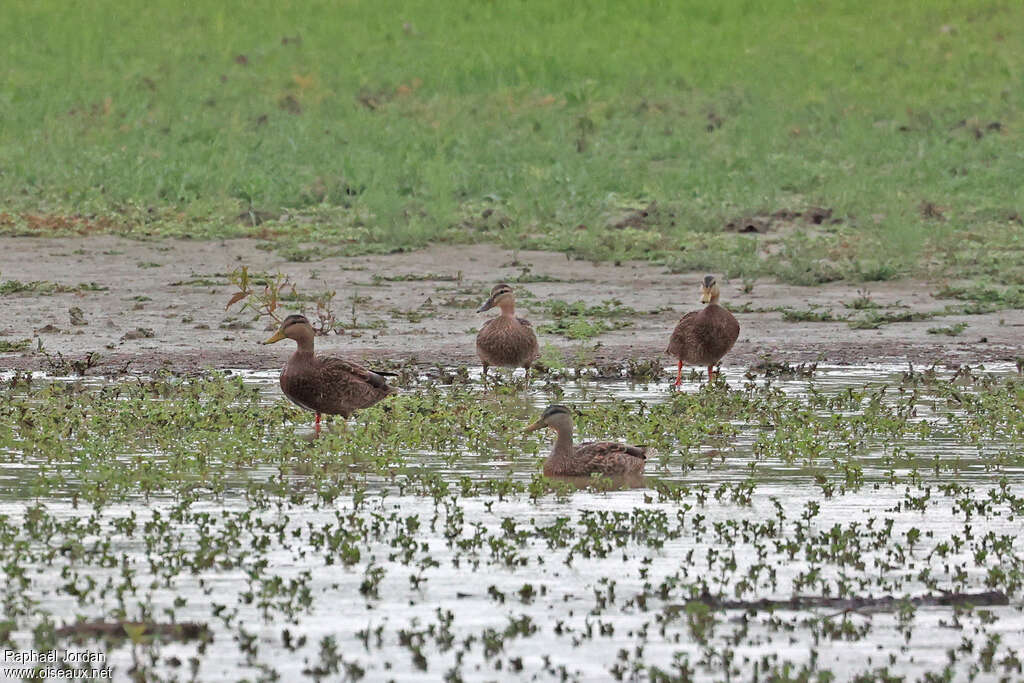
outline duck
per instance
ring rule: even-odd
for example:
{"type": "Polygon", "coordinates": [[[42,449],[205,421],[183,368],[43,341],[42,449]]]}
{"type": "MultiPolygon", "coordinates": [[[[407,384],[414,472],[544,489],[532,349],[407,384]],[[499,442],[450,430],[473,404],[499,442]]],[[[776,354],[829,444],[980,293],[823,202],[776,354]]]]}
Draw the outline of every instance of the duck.
{"type": "Polygon", "coordinates": [[[701,283],[701,302],[707,305],[702,310],[689,312],[682,317],[676,326],[670,338],[666,353],[678,359],[678,368],[675,386],[681,385],[683,363],[707,367],[709,384],[713,381],[714,375],[713,367],[731,350],[739,335],[740,325],[734,316],[718,303],[720,296],[720,290],[714,275],[705,275],[701,283]]]}
{"type": "Polygon", "coordinates": [[[267,345],[286,339],[293,339],[297,344],[297,348],[285,365],[280,374],[280,385],[283,392],[292,402],[304,409],[315,413],[315,433],[320,434],[321,414],[340,415],[347,419],[353,412],[373,405],[398,391],[395,387],[389,386],[382,375],[366,369],[355,363],[336,357],[315,355],[314,348],[315,333],[308,319],[301,315],[289,315],[282,322],[277,332],[263,343],[267,345]]]}
{"type": "Polygon", "coordinates": [[[496,306],[501,309],[501,314],[485,323],[478,332],[476,339],[476,352],[482,363],[484,381],[490,366],[514,367],[524,367],[528,381],[530,368],[539,355],[539,347],[536,335],[530,321],[515,316],[515,298],[513,288],[506,283],[500,283],[492,288],[489,298],[477,309],[477,313],[482,313],[496,306]]]}
{"type": "Polygon", "coordinates": [[[538,420],[526,428],[526,432],[532,432],[546,427],[555,431],[557,435],[555,444],[551,453],[544,463],[543,472],[545,476],[588,476],[595,473],[606,475],[636,474],[642,472],[646,463],[648,447],[629,445],[613,442],[589,442],[573,446],[573,419],[570,410],[562,405],[550,405],[538,420]]]}

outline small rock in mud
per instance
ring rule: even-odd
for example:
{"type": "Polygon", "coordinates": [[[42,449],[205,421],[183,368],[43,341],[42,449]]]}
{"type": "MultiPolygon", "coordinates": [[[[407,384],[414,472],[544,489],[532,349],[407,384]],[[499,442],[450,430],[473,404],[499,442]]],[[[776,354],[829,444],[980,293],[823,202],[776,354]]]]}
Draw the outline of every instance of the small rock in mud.
{"type": "Polygon", "coordinates": [[[155,336],[153,329],[139,327],[134,330],[129,331],[122,336],[122,341],[131,340],[135,340],[145,338],[151,338],[155,336]]]}
{"type": "Polygon", "coordinates": [[[640,229],[645,228],[648,221],[654,218],[658,212],[657,202],[651,202],[647,207],[631,211],[623,215],[621,215],[609,221],[609,227],[617,229],[622,229],[630,227],[640,229]]]}
{"type": "Polygon", "coordinates": [[[236,218],[239,222],[246,225],[258,226],[267,221],[277,220],[279,216],[271,212],[255,210],[241,212],[236,218]]]}
{"type": "Polygon", "coordinates": [[[827,222],[837,223],[840,219],[832,219],[833,212],[832,208],[818,207],[811,207],[803,211],[781,209],[768,214],[752,214],[729,220],[725,224],[724,228],[729,231],[741,233],[752,233],[763,234],[769,232],[779,223],[792,223],[802,217],[808,224],[821,225],[827,222]]]}
{"type": "Polygon", "coordinates": [[[770,229],[772,221],[771,217],[759,216],[747,216],[741,218],[729,220],[725,225],[725,229],[731,231],[741,233],[753,233],[762,234],[768,232],[770,229]]]}
{"type": "Polygon", "coordinates": [[[48,324],[44,326],[33,331],[36,334],[56,334],[64,332],[59,328],[51,324],[48,324]]]}
{"type": "Polygon", "coordinates": [[[933,203],[927,200],[920,203],[919,209],[922,216],[927,219],[943,221],[945,220],[944,209],[933,203]]]}
{"type": "Polygon", "coordinates": [[[811,207],[803,213],[804,220],[808,223],[816,225],[821,225],[831,218],[833,212],[831,208],[815,207],[811,207]]]}
{"type": "Polygon", "coordinates": [[[972,135],[977,140],[981,140],[988,133],[997,133],[1002,131],[1004,125],[999,121],[991,121],[986,124],[975,118],[969,119],[962,119],[952,126],[950,130],[964,129],[972,135]]]}
{"type": "Polygon", "coordinates": [[[302,113],[303,109],[297,98],[290,94],[278,100],[278,104],[279,108],[293,114],[297,115],[302,113]]]}
{"type": "Polygon", "coordinates": [[[86,326],[88,323],[85,319],[84,313],[80,307],[72,307],[68,310],[69,314],[70,324],[73,326],[86,326]]]}

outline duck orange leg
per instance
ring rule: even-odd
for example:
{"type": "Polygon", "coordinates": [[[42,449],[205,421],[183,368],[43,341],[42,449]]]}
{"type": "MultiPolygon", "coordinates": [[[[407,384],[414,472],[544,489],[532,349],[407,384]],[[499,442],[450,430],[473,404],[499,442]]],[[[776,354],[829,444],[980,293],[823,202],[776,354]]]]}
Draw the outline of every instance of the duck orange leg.
{"type": "Polygon", "coordinates": [[[683,364],[681,360],[678,362],[677,377],[675,384],[676,388],[677,387],[681,386],[681,378],[682,368],[683,364]]]}
{"type": "Polygon", "coordinates": [[[713,381],[714,375],[713,370],[713,366],[709,365],[708,368],[708,380],[710,385],[713,381]]]}
{"type": "Polygon", "coordinates": [[[315,432],[318,437],[321,431],[321,415],[318,411],[316,414],[314,428],[315,426],[315,432]]]}

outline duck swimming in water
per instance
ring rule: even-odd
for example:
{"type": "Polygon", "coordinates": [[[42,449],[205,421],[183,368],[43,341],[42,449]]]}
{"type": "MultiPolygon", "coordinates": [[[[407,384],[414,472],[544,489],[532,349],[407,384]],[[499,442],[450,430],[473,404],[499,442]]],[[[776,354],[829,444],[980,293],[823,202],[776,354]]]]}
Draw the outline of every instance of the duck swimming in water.
{"type": "Polygon", "coordinates": [[[545,476],[588,476],[595,473],[610,475],[633,474],[642,472],[646,463],[647,447],[626,445],[614,442],[590,442],[573,446],[573,419],[569,409],[561,405],[553,405],[548,407],[537,421],[525,429],[530,432],[546,427],[555,431],[557,435],[555,444],[551,454],[544,463],[543,472],[545,476]]]}

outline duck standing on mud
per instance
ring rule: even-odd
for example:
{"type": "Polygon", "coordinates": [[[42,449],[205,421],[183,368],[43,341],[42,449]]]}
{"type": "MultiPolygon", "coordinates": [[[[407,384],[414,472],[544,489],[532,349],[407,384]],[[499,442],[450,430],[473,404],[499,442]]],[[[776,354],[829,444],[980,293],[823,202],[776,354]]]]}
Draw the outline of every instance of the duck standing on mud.
{"type": "Polygon", "coordinates": [[[606,475],[636,474],[642,472],[646,463],[647,446],[633,446],[612,442],[590,442],[573,446],[573,422],[571,412],[563,405],[552,405],[545,410],[540,419],[526,428],[527,433],[546,427],[555,431],[557,435],[555,444],[551,454],[544,463],[543,472],[545,476],[588,476],[595,473],[606,475]]]}
{"type": "Polygon", "coordinates": [[[314,331],[308,320],[302,315],[290,315],[283,321],[279,330],[263,344],[271,344],[287,338],[296,341],[297,348],[281,371],[280,383],[283,393],[294,403],[304,409],[315,412],[315,432],[320,433],[321,414],[340,415],[347,419],[354,411],[371,406],[397,391],[394,387],[388,386],[383,376],[341,358],[326,356],[316,357],[314,351],[314,331]]]}
{"type": "Polygon", "coordinates": [[[704,309],[687,313],[681,319],[672,333],[666,353],[678,359],[678,368],[675,386],[681,386],[682,364],[706,366],[708,371],[708,382],[713,381],[713,368],[733,346],[738,337],[740,327],[735,317],[727,310],[718,304],[720,291],[714,275],[705,275],[701,285],[701,302],[707,304],[704,309]]]}
{"type": "Polygon", "coordinates": [[[529,370],[539,355],[538,341],[529,321],[515,316],[515,299],[512,286],[501,282],[493,288],[487,301],[477,309],[478,313],[486,311],[496,306],[500,308],[502,314],[486,322],[479,331],[476,338],[476,352],[482,363],[484,380],[490,366],[523,367],[526,372],[526,381],[529,382],[529,370]]]}

